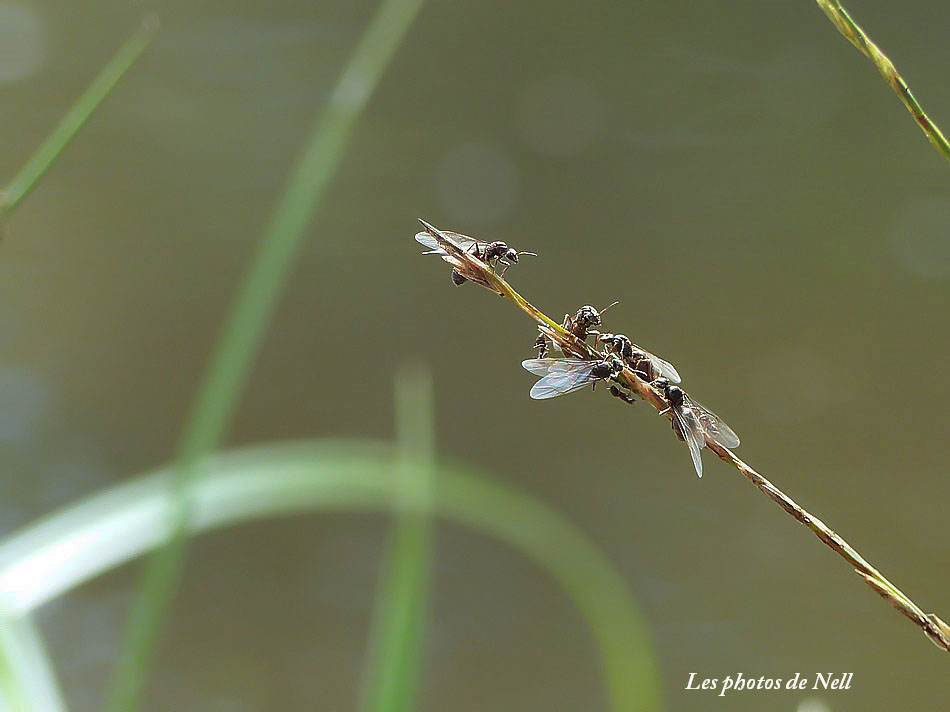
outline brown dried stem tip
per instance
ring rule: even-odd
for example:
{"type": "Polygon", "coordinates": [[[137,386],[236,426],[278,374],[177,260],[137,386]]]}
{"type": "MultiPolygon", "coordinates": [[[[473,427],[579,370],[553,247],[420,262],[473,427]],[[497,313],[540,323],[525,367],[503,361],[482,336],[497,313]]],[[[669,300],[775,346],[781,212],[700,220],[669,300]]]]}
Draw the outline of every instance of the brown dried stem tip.
{"type": "MultiPolygon", "coordinates": [[[[732,452],[714,441],[708,439],[704,445],[725,462],[733,466],[757,488],[789,514],[809,529],[826,545],[851,565],[870,587],[922,630],[927,637],[940,649],[950,653],[950,627],[934,614],[927,614],[886,578],[841,537],[732,452]]],[[[434,237],[445,254],[442,258],[468,280],[485,287],[514,303],[538,323],[541,333],[558,344],[563,352],[577,358],[601,360],[602,356],[588,343],[578,338],[535,307],[511,287],[491,266],[471,252],[459,247],[444,233],[420,219],[427,232],[434,237]]],[[[673,417],[664,396],[629,367],[625,367],[616,380],[625,388],[654,407],[668,418],[673,417]]]]}

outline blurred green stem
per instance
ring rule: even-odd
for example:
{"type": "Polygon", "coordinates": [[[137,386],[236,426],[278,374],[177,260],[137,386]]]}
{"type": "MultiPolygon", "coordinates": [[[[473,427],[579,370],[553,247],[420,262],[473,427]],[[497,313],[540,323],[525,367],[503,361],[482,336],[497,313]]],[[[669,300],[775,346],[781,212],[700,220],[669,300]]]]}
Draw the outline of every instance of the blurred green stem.
{"type": "Polygon", "coordinates": [[[373,624],[365,664],[360,707],[364,712],[408,712],[416,707],[420,661],[424,642],[424,624],[431,560],[431,532],[430,507],[434,454],[432,387],[429,373],[421,368],[403,369],[396,377],[396,398],[397,451],[394,475],[397,480],[393,503],[395,517],[394,528],[384,559],[373,624]]]}
{"type": "MultiPolygon", "coordinates": [[[[613,712],[655,711],[661,708],[658,675],[643,621],[624,581],[590,540],[549,506],[513,488],[457,465],[438,463],[430,497],[433,511],[497,538],[529,557],[553,577],[584,617],[602,660],[609,706],[613,712]]],[[[316,441],[247,448],[210,457],[193,491],[194,510],[187,527],[194,533],[247,521],[314,510],[390,511],[394,497],[408,494],[393,475],[393,452],[390,446],[366,441],[328,443],[316,441]]],[[[169,532],[169,513],[176,507],[170,484],[176,474],[172,467],[145,477],[133,479],[74,504],[0,543],[0,605],[12,614],[28,612],[85,581],[161,544],[169,532]]]]}
{"type": "Polygon", "coordinates": [[[56,679],[52,664],[30,614],[25,612],[20,614],[0,615],[0,708],[14,712],[65,712],[66,707],[56,679]]]}
{"type": "Polygon", "coordinates": [[[64,116],[53,131],[35,152],[20,171],[0,193],[0,214],[9,215],[15,210],[25,196],[29,193],[76,134],[85,124],[97,108],[145,49],[158,26],[157,16],[149,16],[144,20],[141,28],[123,44],[113,57],[64,116]]]}
{"type": "Polygon", "coordinates": [[[136,710],[145,675],[170,598],[180,577],[186,551],[190,501],[189,488],[202,469],[202,460],[219,446],[275,306],[305,228],[316,209],[342,157],[350,132],[421,5],[423,0],[384,0],[359,42],[355,52],[341,74],[315,126],[271,220],[219,340],[179,446],[176,476],[172,484],[178,502],[171,513],[170,537],[148,560],[139,597],[135,604],[108,695],[108,711],[136,710]]]}
{"type": "Polygon", "coordinates": [[[820,7],[842,35],[875,64],[881,74],[894,91],[930,141],[945,158],[950,160],[950,145],[937,125],[928,117],[891,61],[873,42],[852,18],[838,0],[816,0],[820,7]]]}

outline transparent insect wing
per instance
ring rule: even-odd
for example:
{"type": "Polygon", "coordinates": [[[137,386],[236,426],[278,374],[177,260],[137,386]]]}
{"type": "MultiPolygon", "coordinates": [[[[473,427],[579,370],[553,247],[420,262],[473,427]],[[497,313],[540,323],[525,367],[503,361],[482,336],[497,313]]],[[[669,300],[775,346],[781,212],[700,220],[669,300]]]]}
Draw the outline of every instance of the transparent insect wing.
{"type": "Polygon", "coordinates": [[[567,359],[540,358],[536,359],[527,359],[522,362],[523,368],[536,375],[543,376],[547,375],[554,370],[559,371],[567,370],[575,365],[588,362],[577,359],[567,359]]]}
{"type": "Polygon", "coordinates": [[[591,373],[599,362],[574,359],[526,359],[522,364],[525,369],[534,374],[544,376],[530,389],[530,396],[534,399],[546,399],[573,392],[599,379],[592,377],[591,373]]]}
{"type": "Polygon", "coordinates": [[[728,449],[734,448],[739,446],[740,440],[734,431],[718,416],[713,412],[701,404],[691,399],[691,405],[696,412],[699,420],[706,435],[708,437],[720,445],[728,449]]]}
{"type": "Polygon", "coordinates": [[[661,377],[665,378],[675,385],[681,383],[681,377],[673,365],[666,361],[654,355],[647,352],[648,356],[661,377]]]}
{"type": "Polygon", "coordinates": [[[461,249],[465,251],[470,251],[475,244],[479,245],[479,251],[483,250],[487,243],[481,242],[472,237],[449,231],[442,233],[461,249]]]}
{"type": "MultiPolygon", "coordinates": [[[[446,250],[441,246],[437,238],[427,231],[421,231],[415,235],[415,240],[428,249],[422,254],[447,254],[446,250]]],[[[462,251],[469,251],[473,245],[477,245],[477,241],[473,238],[453,232],[446,231],[441,233],[462,251]]]]}
{"type": "Polygon", "coordinates": [[[588,366],[591,370],[598,362],[586,360],[566,358],[540,358],[538,359],[527,359],[522,362],[522,366],[527,370],[535,375],[544,376],[551,374],[557,374],[572,373],[578,371],[582,371],[588,366]]]}
{"type": "Polygon", "coordinates": [[[698,476],[701,478],[703,474],[701,455],[702,450],[705,446],[705,438],[702,427],[695,413],[688,406],[681,409],[674,409],[673,413],[679,430],[688,446],[693,464],[698,476]]]}
{"type": "Polygon", "coordinates": [[[581,373],[553,373],[540,379],[530,390],[529,395],[534,399],[546,399],[575,392],[600,379],[592,377],[589,370],[581,373]]]}
{"type": "Polygon", "coordinates": [[[640,347],[634,344],[633,347],[635,351],[639,351],[644,354],[660,377],[667,379],[670,383],[677,384],[681,383],[681,377],[673,365],[640,347]]]}
{"type": "Polygon", "coordinates": [[[424,254],[445,254],[445,251],[441,248],[437,239],[427,231],[420,231],[415,236],[415,240],[428,249],[424,254]]]}

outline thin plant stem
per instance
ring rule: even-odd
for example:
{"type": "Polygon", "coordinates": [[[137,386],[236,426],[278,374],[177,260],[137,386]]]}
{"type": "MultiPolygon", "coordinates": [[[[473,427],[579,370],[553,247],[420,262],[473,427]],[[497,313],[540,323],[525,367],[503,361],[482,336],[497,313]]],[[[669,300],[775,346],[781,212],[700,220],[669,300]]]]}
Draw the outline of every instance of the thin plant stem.
{"type": "Polygon", "coordinates": [[[219,446],[269,322],[304,232],[341,160],[353,126],[366,105],[383,72],[421,6],[423,0],[384,0],[359,42],[320,115],[276,209],[220,337],[179,446],[174,486],[177,505],[171,515],[170,537],[147,561],[140,594],[135,604],[107,698],[107,709],[113,712],[136,709],[146,673],[165,612],[181,574],[186,553],[190,504],[189,487],[201,471],[202,460],[219,446]]]}
{"type": "MultiPolygon", "coordinates": [[[[853,567],[858,575],[877,593],[920,628],[935,645],[946,652],[950,652],[950,627],[936,615],[926,613],[875,568],[842,538],[819,519],[800,506],[790,497],[728,449],[711,440],[704,445],[721,459],[734,467],[755,486],[795,519],[806,526],[824,543],[853,567]]],[[[501,295],[519,307],[540,325],[542,332],[558,342],[564,352],[581,358],[601,360],[602,356],[586,342],[576,338],[529,302],[482,260],[467,252],[459,249],[438,230],[420,220],[448,255],[442,258],[471,281],[501,295]]],[[[652,405],[665,417],[672,420],[672,412],[664,396],[628,366],[616,377],[620,383],[642,399],[652,405]]]]}
{"type": "Polygon", "coordinates": [[[360,709],[366,712],[409,712],[417,707],[419,670],[424,638],[424,623],[431,562],[431,508],[434,453],[433,418],[431,376],[421,368],[406,368],[396,375],[396,397],[397,452],[394,475],[397,480],[393,503],[395,519],[392,535],[385,554],[373,624],[364,672],[360,709]]]}
{"type": "Polygon", "coordinates": [[[64,116],[52,132],[28,160],[19,172],[0,193],[0,214],[7,215],[11,214],[42,177],[61,153],[130,68],[148,45],[158,26],[158,16],[150,15],[143,22],[141,28],[125,42],[64,116]]]}
{"type": "Polygon", "coordinates": [[[840,33],[875,65],[885,80],[892,88],[925,135],[934,146],[946,159],[950,160],[950,145],[939,128],[927,115],[891,61],[867,35],[864,31],[850,16],[846,10],[838,0],[815,0],[840,33]]]}

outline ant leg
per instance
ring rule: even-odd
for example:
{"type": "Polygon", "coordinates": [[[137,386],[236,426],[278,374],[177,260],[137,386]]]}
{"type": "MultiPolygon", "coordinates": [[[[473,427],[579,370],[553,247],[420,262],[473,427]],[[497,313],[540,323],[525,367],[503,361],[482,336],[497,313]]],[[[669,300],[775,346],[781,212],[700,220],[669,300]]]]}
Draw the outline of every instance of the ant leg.
{"type": "Polygon", "coordinates": [[[635,404],[635,398],[631,395],[617,386],[613,384],[610,388],[610,394],[618,398],[628,404],[633,405],[635,404]]]}

